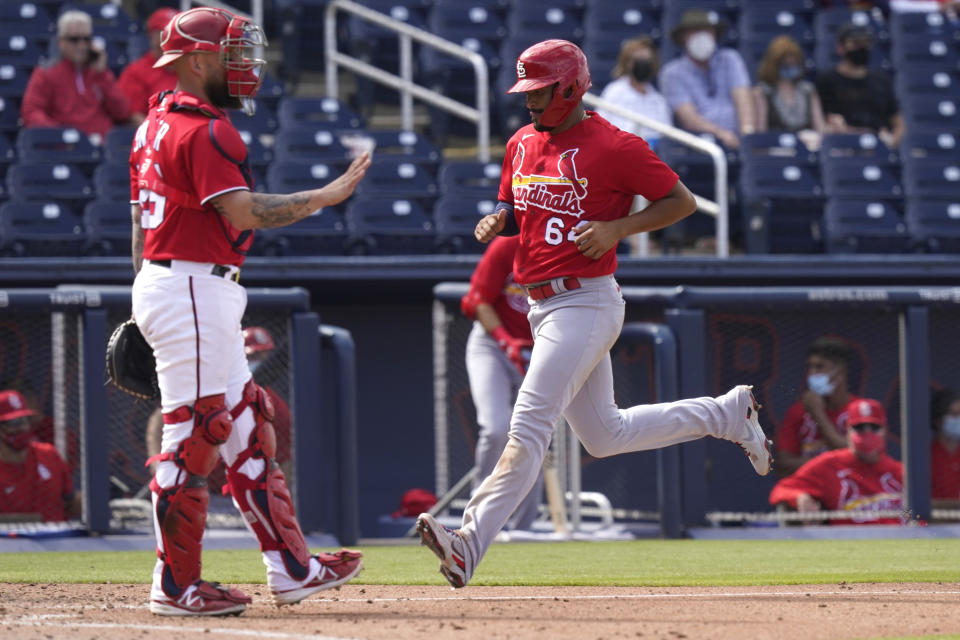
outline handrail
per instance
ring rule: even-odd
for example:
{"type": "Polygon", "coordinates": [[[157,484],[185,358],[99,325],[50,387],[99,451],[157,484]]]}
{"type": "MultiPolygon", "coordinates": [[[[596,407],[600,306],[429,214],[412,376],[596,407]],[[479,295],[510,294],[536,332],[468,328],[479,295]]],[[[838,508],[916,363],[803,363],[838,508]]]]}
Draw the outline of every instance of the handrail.
{"type": "Polygon", "coordinates": [[[350,0],[332,0],[327,6],[324,25],[325,33],[325,76],[327,97],[338,98],[337,68],[342,66],[370,79],[400,91],[402,126],[405,130],[413,130],[413,113],[412,98],[416,97],[456,116],[477,124],[477,156],[479,161],[486,162],[490,159],[489,75],[486,60],[479,54],[424,30],[394,19],[350,0]],[[473,66],[476,77],[476,90],[477,106],[474,108],[414,83],[412,79],[413,74],[412,39],[453,56],[466,60],[473,66]],[[387,72],[337,50],[336,11],[344,11],[398,33],[400,54],[400,76],[387,72]]]}
{"type": "Polygon", "coordinates": [[[715,167],[715,184],[716,202],[696,195],[698,209],[716,218],[716,243],[717,257],[725,258],[729,256],[729,212],[727,178],[728,172],[725,152],[719,145],[703,139],[681,129],[660,122],[611,102],[588,92],[582,99],[587,105],[599,108],[630,120],[710,156],[715,167]]]}

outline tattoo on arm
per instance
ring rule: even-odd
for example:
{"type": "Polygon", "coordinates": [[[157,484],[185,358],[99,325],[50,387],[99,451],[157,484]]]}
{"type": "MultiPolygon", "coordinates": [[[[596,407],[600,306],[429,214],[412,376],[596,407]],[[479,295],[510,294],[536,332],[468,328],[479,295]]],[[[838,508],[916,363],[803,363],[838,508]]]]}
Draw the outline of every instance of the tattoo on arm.
{"type": "MultiPolygon", "coordinates": [[[[261,228],[271,228],[289,225],[308,216],[315,208],[310,205],[310,195],[308,191],[290,194],[272,194],[250,193],[251,207],[250,212],[257,222],[256,227],[261,228]]],[[[213,201],[214,208],[221,214],[226,215],[226,211],[219,202],[213,201]]]]}

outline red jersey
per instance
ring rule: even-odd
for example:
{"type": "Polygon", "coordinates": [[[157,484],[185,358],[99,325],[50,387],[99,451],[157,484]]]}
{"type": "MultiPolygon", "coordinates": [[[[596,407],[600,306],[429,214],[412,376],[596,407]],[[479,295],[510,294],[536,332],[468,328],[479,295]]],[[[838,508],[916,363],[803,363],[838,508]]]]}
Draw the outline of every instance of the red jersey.
{"type": "Polygon", "coordinates": [[[514,205],[514,213],[520,229],[521,243],[516,254],[513,272],[518,282],[525,285],[561,277],[596,277],[615,273],[617,262],[615,250],[611,250],[597,261],[579,253],[572,230],[574,226],[587,221],[609,221],[629,215],[634,196],[639,194],[652,201],[664,197],[678,181],[678,176],[653,153],[642,138],[618,129],[593,111],[587,111],[590,117],[557,135],[535,131],[533,124],[523,127],[513,135],[507,144],[498,199],[514,205]]]}
{"type": "Polygon", "coordinates": [[[240,266],[253,238],[252,232],[240,232],[208,203],[211,198],[231,191],[248,190],[252,185],[246,165],[247,150],[238,132],[232,125],[226,112],[201,102],[192,94],[181,92],[163,94],[160,104],[152,97],[150,113],[137,130],[130,155],[131,202],[141,205],[141,222],[145,235],[143,254],[144,259],[175,259],[240,266]]]}
{"type": "MultiPolygon", "coordinates": [[[[797,496],[801,493],[807,493],[821,504],[825,510],[896,510],[902,508],[903,468],[901,463],[884,454],[876,464],[862,462],[848,447],[826,452],[805,463],[794,474],[778,481],[771,492],[769,499],[771,506],[783,502],[794,508],[797,504],[797,496]]],[[[830,521],[834,524],[884,523],[901,524],[901,519],[873,519],[862,515],[848,521],[830,521]]]]}
{"type": "MultiPolygon", "coordinates": [[[[787,452],[810,459],[829,450],[827,444],[821,435],[819,427],[814,419],[805,409],[802,402],[797,402],[789,408],[779,429],[776,434],[776,449],[787,452]]],[[[848,418],[846,410],[849,404],[834,410],[826,409],[827,415],[836,426],[840,434],[845,434],[848,418]]],[[[851,402],[860,398],[850,395],[851,402]]]]}
{"type": "Polygon", "coordinates": [[[69,469],[52,444],[35,441],[30,443],[26,458],[21,464],[8,463],[0,461],[0,513],[39,513],[46,522],[67,520],[63,502],[73,495],[73,483],[69,469]]]}
{"type": "Polygon", "coordinates": [[[471,278],[471,293],[492,306],[508,332],[513,337],[526,340],[532,340],[531,328],[527,316],[529,306],[525,290],[514,281],[513,270],[514,257],[520,242],[520,236],[496,237],[489,245],[479,262],[471,278]]]}
{"type": "Polygon", "coordinates": [[[26,127],[73,127],[87,134],[105,135],[116,123],[126,122],[130,114],[130,109],[126,96],[118,89],[114,75],[109,69],[98,71],[89,67],[79,70],[69,61],[65,59],[50,67],[38,67],[33,71],[24,94],[20,112],[26,127]]]}
{"type": "Polygon", "coordinates": [[[173,66],[169,65],[158,69],[152,66],[158,58],[149,50],[142,57],[131,63],[122,71],[117,82],[117,87],[126,95],[131,112],[146,114],[149,109],[148,101],[151,96],[163,91],[171,91],[176,87],[177,77],[173,66]]]}
{"type": "Polygon", "coordinates": [[[932,481],[931,498],[936,499],[960,500],[960,446],[950,453],[940,440],[936,439],[932,444],[930,461],[932,481]]]}

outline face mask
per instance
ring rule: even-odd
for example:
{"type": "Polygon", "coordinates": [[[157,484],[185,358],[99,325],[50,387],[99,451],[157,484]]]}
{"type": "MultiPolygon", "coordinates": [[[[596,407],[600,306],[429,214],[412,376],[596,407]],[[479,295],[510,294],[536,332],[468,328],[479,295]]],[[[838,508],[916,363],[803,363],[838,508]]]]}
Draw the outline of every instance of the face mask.
{"type": "Polygon", "coordinates": [[[846,51],[844,55],[848,62],[853,65],[856,66],[864,67],[868,65],[870,57],[870,49],[865,47],[858,48],[846,51]]]}
{"type": "Polygon", "coordinates": [[[10,448],[15,451],[21,451],[29,445],[34,439],[34,433],[30,430],[18,431],[10,433],[4,435],[4,443],[10,448]]]}
{"type": "Polygon", "coordinates": [[[639,59],[634,61],[631,70],[632,77],[638,82],[645,82],[649,80],[652,75],[653,68],[650,60],[639,59]]]}
{"type": "Polygon", "coordinates": [[[807,382],[809,389],[818,395],[824,396],[828,395],[834,391],[835,386],[831,383],[829,374],[825,373],[814,373],[808,375],[807,382]]]}
{"type": "Polygon", "coordinates": [[[801,75],[801,68],[797,65],[785,65],[779,69],[779,76],[781,79],[790,81],[798,79],[801,75]]]}
{"type": "Polygon", "coordinates": [[[883,431],[873,431],[869,430],[857,431],[853,430],[851,433],[851,442],[855,451],[864,455],[872,455],[883,451],[885,447],[885,440],[883,431]]]}
{"type": "Polygon", "coordinates": [[[686,46],[686,50],[690,57],[695,60],[703,62],[709,59],[716,49],[716,40],[713,34],[706,32],[700,32],[691,36],[687,41],[686,46]]]}
{"type": "Polygon", "coordinates": [[[960,440],[960,416],[946,415],[943,420],[943,432],[950,438],[954,440],[960,440]]]}

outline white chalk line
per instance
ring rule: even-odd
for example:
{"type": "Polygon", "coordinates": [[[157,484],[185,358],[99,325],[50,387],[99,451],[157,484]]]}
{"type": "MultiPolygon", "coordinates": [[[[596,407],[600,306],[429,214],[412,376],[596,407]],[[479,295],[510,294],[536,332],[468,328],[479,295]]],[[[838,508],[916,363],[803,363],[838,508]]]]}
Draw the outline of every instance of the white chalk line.
{"type": "Polygon", "coordinates": [[[24,620],[2,620],[3,624],[15,626],[73,628],[111,629],[154,631],[168,631],[180,634],[187,632],[217,634],[238,637],[242,636],[272,638],[283,640],[357,640],[359,639],[315,634],[302,634],[231,628],[221,628],[206,626],[200,627],[165,625],[131,624],[123,623],[97,623],[62,621],[55,622],[43,620],[22,619],[24,620]]]}

